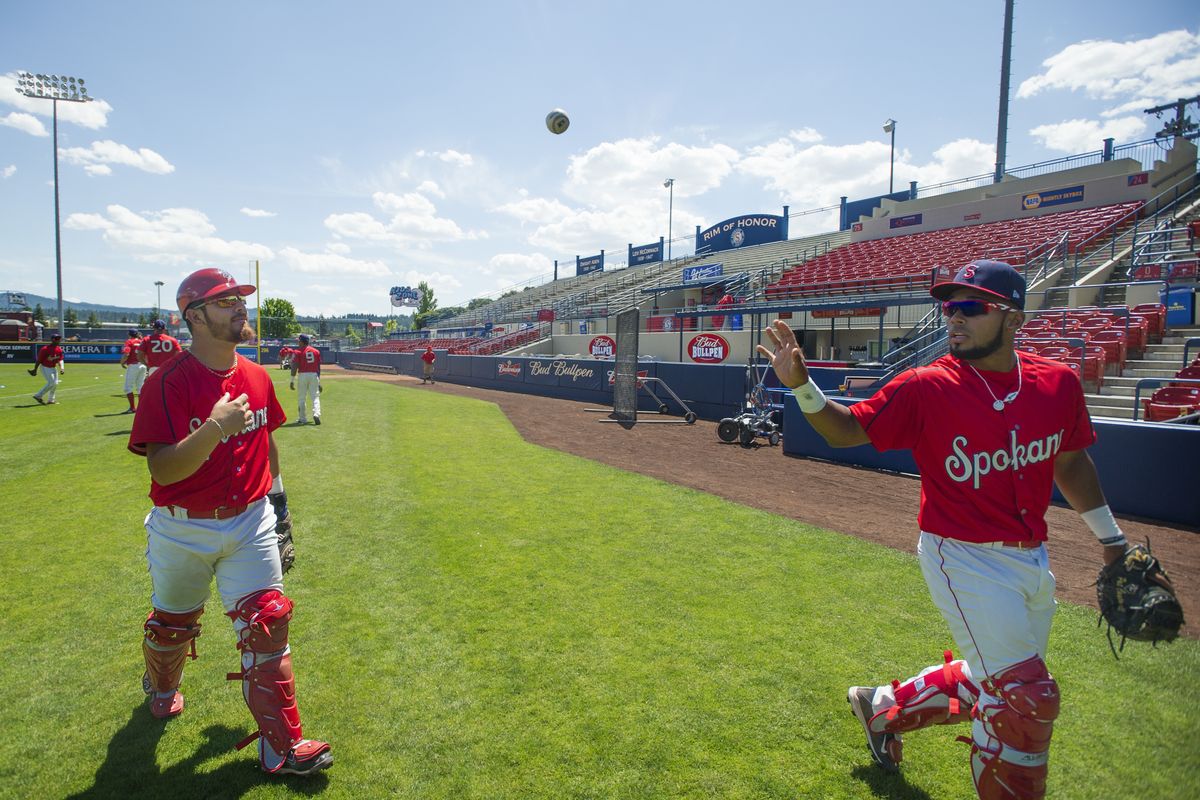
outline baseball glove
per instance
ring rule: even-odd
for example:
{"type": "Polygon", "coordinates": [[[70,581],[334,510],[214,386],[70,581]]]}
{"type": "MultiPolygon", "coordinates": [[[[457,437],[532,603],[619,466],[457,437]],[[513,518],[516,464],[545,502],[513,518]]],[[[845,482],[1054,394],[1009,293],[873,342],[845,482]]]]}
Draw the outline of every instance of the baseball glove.
{"type": "Polygon", "coordinates": [[[294,564],[296,555],[292,533],[293,529],[292,519],[287,504],[286,491],[267,495],[276,513],[276,524],[275,529],[282,571],[285,575],[294,564]]]}
{"type": "Polygon", "coordinates": [[[33,367],[28,370],[28,374],[32,377],[36,377],[37,373],[37,366],[33,367]]]}
{"type": "Polygon", "coordinates": [[[1169,578],[1158,560],[1152,555],[1148,539],[1145,545],[1139,544],[1128,547],[1123,557],[1101,568],[1096,582],[1098,599],[1103,621],[1108,623],[1107,636],[1115,657],[1117,653],[1112,641],[1112,630],[1116,630],[1121,639],[1119,649],[1123,650],[1126,639],[1150,642],[1156,646],[1158,641],[1172,642],[1177,637],[1184,620],[1182,609],[1169,578]]]}

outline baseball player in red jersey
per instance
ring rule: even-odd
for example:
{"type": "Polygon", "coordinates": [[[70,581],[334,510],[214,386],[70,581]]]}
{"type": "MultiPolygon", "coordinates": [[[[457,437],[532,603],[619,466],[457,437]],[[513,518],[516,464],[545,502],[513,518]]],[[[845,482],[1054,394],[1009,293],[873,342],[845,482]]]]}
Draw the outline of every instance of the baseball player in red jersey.
{"type": "MultiPolygon", "coordinates": [[[[58,333],[51,336],[51,343],[43,346],[38,350],[37,361],[37,366],[46,382],[42,389],[33,395],[33,399],[43,405],[56,403],[56,392],[60,375],[65,374],[64,353],[60,345],[61,337],[58,333]]],[[[35,370],[30,373],[37,375],[35,370]]]]}
{"type": "Polygon", "coordinates": [[[232,619],[243,669],[229,677],[242,681],[243,695],[258,728],[239,748],[258,738],[260,765],[266,772],[308,775],[333,764],[329,744],[302,738],[288,637],[293,602],[284,595],[275,524],[287,514],[276,446],[271,435],[286,419],[265,369],[236,354],[236,344],[252,338],[244,298],[255,291],[219,269],[203,269],[188,275],[177,291],[177,304],[193,335],[193,344],[148,377],[129,440],[130,451],[145,455],[152,479],[150,494],[154,507],[145,519],[153,608],[144,627],[145,689],[151,697],[151,714],[162,719],[179,714],[185,704],[179,689],[186,657],[196,657],[195,643],[213,575],[225,613],[232,619]]]}
{"type": "Polygon", "coordinates": [[[125,413],[134,413],[136,409],[136,396],[139,395],[147,374],[147,367],[139,361],[137,354],[142,340],[139,332],[135,329],[129,329],[127,339],[123,345],[120,363],[125,371],[124,390],[130,407],[125,413]]]}
{"type": "Polygon", "coordinates": [[[280,366],[281,369],[290,369],[291,363],[291,358],[293,351],[289,346],[282,346],[279,352],[280,366]]]}
{"type": "Polygon", "coordinates": [[[160,319],[153,322],[153,332],[143,339],[137,352],[139,361],[148,367],[148,375],[152,375],[159,368],[181,351],[180,343],[166,332],[166,323],[160,319]]]}
{"type": "Polygon", "coordinates": [[[1084,449],[1095,441],[1080,382],[1068,366],[1014,349],[1014,335],[1024,321],[1025,279],[1009,265],[994,261],[975,261],[931,289],[946,318],[950,353],[926,366],[902,372],[870,398],[849,408],[828,402],[810,378],[794,333],[780,320],[767,332],[775,351],[759,345],[784,385],[791,387],[808,422],[834,448],[871,443],[878,450],[911,448],[921,474],[918,557],[925,580],[965,659],[955,661],[947,650],[943,661],[908,680],[875,687],[850,687],[847,700],[864,729],[871,756],[882,768],[895,772],[901,759],[901,734],[927,726],[972,720],[971,765],[974,785],[981,800],[1035,800],[1044,796],[1052,725],[1059,712],[1059,690],[1044,661],[1054,605],[1054,578],[1047,566],[1045,517],[1054,483],[1097,535],[1106,563],[1123,556],[1126,541],[1105,501],[1093,463],[1084,449]]]}
{"type": "Polygon", "coordinates": [[[298,337],[300,347],[292,352],[291,365],[291,388],[296,390],[298,381],[299,413],[298,424],[306,424],[310,403],[314,424],[321,425],[320,387],[319,382],[321,362],[320,351],[310,345],[310,337],[306,334],[302,334],[298,337]]]}
{"type": "Polygon", "coordinates": [[[422,384],[428,382],[432,384],[435,383],[434,378],[434,365],[436,360],[436,356],[431,345],[427,345],[426,350],[421,354],[420,359],[423,363],[422,374],[422,384]]]}

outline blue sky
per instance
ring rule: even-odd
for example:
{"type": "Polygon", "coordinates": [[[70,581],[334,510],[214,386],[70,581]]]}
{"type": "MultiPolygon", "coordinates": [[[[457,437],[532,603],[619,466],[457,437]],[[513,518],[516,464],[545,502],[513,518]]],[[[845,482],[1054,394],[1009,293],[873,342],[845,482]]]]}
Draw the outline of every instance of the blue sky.
{"type": "MultiPolygon", "coordinates": [[[[0,45],[0,288],[55,295],[50,101],[25,99],[14,91],[17,70],[84,76],[97,103],[60,105],[59,140],[65,298],[123,305],[153,305],[156,279],[164,281],[166,307],[180,278],[198,266],[221,266],[244,277],[251,259],[262,261],[264,295],[290,298],[300,313],[388,312],[388,288],[428,280],[443,307],[551,273],[574,274],[574,257],[606,250],[610,267],[624,262],[626,244],[651,242],[668,233],[667,177],[674,177],[674,236],[746,212],[800,211],[887,191],[889,146],[882,121],[896,118],[896,186],[988,173],[993,168],[1003,1],[899,3],[709,2],[344,2],[66,2],[5,4],[0,45]],[[542,118],[554,106],[567,109],[573,124],[561,137],[546,132],[542,118]]],[[[1200,14],[1187,2],[1123,2],[1059,0],[1016,5],[1008,161],[1010,167],[1100,147],[1105,135],[1124,143],[1150,137],[1162,125],[1140,109],[1200,92],[1200,14]]],[[[836,215],[793,220],[792,234],[836,228],[836,215]]],[[[691,248],[676,238],[675,255],[691,248]]]]}

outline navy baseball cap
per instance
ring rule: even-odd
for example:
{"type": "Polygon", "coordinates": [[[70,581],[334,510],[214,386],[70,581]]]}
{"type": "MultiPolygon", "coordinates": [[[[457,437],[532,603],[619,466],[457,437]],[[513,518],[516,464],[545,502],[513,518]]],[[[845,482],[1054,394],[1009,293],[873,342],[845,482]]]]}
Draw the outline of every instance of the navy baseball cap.
{"type": "Polygon", "coordinates": [[[1012,266],[1004,262],[989,260],[976,260],[960,268],[951,280],[946,268],[939,268],[934,284],[929,293],[938,300],[948,300],[953,292],[959,288],[971,288],[993,296],[998,300],[1019,310],[1024,310],[1026,291],[1026,282],[1023,276],[1012,266]]]}
{"type": "Polygon", "coordinates": [[[166,329],[166,323],[162,319],[158,319],[153,322],[153,327],[156,329],[166,329]]]}
{"type": "Polygon", "coordinates": [[[310,338],[308,334],[300,334],[298,337],[298,341],[303,342],[309,342],[310,338]]]}
{"type": "Polygon", "coordinates": [[[128,329],[127,333],[131,336],[135,336],[139,335],[139,331],[137,329],[131,328],[132,329],[128,329]]]}

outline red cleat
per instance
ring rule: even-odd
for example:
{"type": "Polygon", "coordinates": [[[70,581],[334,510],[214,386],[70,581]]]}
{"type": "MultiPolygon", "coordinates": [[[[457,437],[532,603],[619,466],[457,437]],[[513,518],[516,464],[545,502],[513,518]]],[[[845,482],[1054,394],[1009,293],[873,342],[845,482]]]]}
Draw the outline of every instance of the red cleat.
{"type": "Polygon", "coordinates": [[[150,707],[151,714],[156,718],[161,719],[167,719],[178,715],[184,709],[184,697],[177,689],[170,697],[162,697],[152,696],[150,707]]]}

